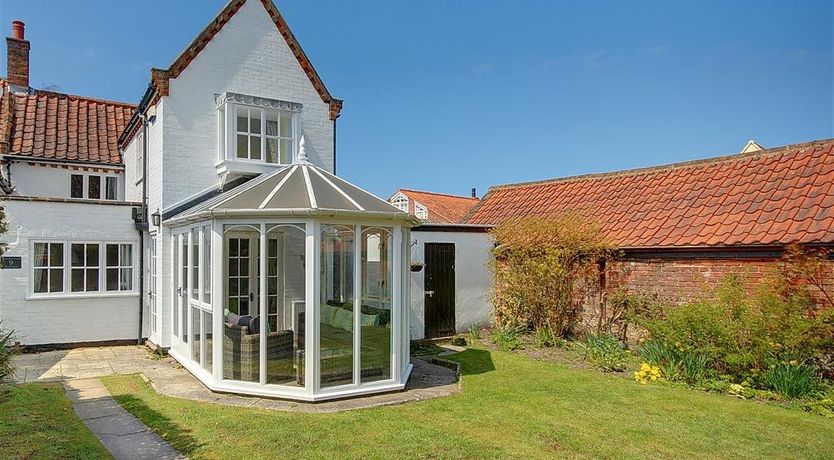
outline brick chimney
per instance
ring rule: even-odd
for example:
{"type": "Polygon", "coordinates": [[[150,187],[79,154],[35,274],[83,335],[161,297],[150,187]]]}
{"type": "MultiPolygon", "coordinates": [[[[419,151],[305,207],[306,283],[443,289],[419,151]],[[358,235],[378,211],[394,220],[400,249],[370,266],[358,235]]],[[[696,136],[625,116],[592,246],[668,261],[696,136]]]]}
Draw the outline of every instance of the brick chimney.
{"type": "Polygon", "coordinates": [[[12,36],[7,38],[7,64],[8,80],[10,84],[27,88],[29,87],[29,64],[30,42],[25,39],[25,24],[19,20],[12,21],[12,36]]]}

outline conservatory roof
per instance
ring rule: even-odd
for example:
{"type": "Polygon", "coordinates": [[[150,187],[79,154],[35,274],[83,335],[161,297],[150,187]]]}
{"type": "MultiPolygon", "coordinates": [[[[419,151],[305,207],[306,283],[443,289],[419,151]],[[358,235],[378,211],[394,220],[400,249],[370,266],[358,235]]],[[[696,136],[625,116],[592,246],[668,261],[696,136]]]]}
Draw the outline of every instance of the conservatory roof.
{"type": "Polygon", "coordinates": [[[406,221],[412,222],[413,218],[385,201],[362,189],[312,164],[301,153],[299,160],[292,164],[276,171],[259,177],[186,210],[172,217],[166,223],[173,224],[218,217],[253,216],[334,216],[376,218],[406,221]]]}

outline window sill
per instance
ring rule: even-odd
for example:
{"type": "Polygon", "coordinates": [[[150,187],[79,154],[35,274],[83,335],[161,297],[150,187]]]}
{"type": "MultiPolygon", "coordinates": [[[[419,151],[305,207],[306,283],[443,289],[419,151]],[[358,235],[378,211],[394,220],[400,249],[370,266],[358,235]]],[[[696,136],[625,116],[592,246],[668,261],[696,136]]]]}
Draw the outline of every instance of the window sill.
{"type": "Polygon", "coordinates": [[[28,301],[51,300],[89,299],[105,298],[136,297],[140,294],[136,291],[127,291],[125,292],[107,292],[85,293],[70,294],[66,293],[42,294],[28,294],[24,299],[28,301]]]}
{"type": "Polygon", "coordinates": [[[223,175],[228,173],[249,174],[261,174],[273,172],[281,168],[289,166],[288,164],[266,163],[267,162],[248,160],[226,159],[215,164],[218,175],[223,175]]]}

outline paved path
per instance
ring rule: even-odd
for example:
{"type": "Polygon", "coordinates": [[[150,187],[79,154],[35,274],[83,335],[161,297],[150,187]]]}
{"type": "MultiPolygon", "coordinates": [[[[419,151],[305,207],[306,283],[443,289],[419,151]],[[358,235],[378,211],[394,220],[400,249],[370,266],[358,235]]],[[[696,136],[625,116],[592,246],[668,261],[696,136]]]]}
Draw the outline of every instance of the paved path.
{"type": "Polygon", "coordinates": [[[295,412],[318,413],[328,413],[386,405],[393,405],[451,395],[460,391],[460,385],[454,370],[430,364],[420,359],[413,359],[413,371],[405,391],[360,397],[349,399],[311,403],[212,392],[171,357],[160,358],[144,346],[122,346],[117,347],[83,348],[14,356],[17,382],[50,381],[64,381],[77,378],[86,379],[115,374],[141,374],[159,394],[172,397],[219,404],[295,412]]]}
{"type": "Polygon", "coordinates": [[[166,460],[171,459],[186,459],[166,442],[118,404],[98,378],[88,378],[86,379],[72,379],[63,381],[63,385],[77,415],[100,440],[116,459],[129,459],[133,460],[154,459],[166,460]]]}

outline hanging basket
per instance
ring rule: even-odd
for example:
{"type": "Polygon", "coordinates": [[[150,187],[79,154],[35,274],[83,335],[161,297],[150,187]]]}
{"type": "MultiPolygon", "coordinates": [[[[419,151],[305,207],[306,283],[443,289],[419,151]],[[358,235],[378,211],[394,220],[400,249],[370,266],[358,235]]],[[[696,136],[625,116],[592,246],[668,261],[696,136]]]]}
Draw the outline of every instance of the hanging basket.
{"type": "Polygon", "coordinates": [[[424,265],[422,262],[412,262],[410,265],[410,271],[413,272],[419,272],[423,269],[424,265]]]}

